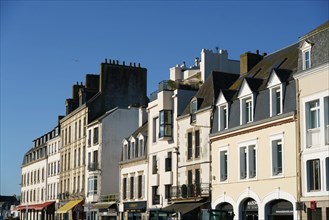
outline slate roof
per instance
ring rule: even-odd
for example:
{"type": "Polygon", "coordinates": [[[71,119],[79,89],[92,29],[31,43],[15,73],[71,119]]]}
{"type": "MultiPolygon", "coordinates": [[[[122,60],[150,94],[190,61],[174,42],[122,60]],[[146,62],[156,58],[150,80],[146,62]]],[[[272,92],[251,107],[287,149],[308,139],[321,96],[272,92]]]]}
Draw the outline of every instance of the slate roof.
{"type": "MultiPolygon", "coordinates": [[[[129,137],[133,136],[134,137],[136,138],[139,133],[141,133],[145,136],[147,136],[148,128],[148,122],[146,122],[148,121],[144,122],[144,124],[132,133],[129,137]]],[[[128,137],[127,139],[129,139],[128,137]]]]}
{"type": "Polygon", "coordinates": [[[229,90],[238,90],[241,86],[244,79],[246,79],[251,89],[255,92],[267,89],[267,83],[271,73],[272,73],[273,69],[277,74],[281,81],[285,82],[293,80],[293,73],[297,72],[298,57],[299,45],[300,44],[296,43],[283,49],[275,52],[266,56],[248,72],[240,76],[240,78],[233,83],[229,88],[229,90]],[[249,80],[251,79],[258,79],[256,80],[249,80]]]}
{"type": "MultiPolygon", "coordinates": [[[[222,72],[213,71],[208,77],[204,83],[200,88],[194,97],[196,97],[198,101],[198,110],[203,109],[212,105],[213,105],[221,89],[228,89],[239,77],[239,75],[237,74],[222,72]]],[[[186,107],[182,114],[183,115],[189,114],[190,112],[190,102],[186,107]]]]}

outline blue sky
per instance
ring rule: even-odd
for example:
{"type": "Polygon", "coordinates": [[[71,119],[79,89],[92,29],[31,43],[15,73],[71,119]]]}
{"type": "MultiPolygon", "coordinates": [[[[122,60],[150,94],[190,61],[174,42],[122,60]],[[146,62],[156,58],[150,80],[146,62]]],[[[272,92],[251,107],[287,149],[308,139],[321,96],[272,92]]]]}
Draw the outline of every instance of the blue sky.
{"type": "Polygon", "coordinates": [[[86,73],[99,73],[99,65],[106,58],[122,61],[139,63],[148,69],[148,94],[156,90],[158,82],[169,78],[169,68],[186,60],[187,65],[192,65],[195,57],[199,57],[202,48],[211,49],[219,48],[228,50],[230,59],[239,59],[239,55],[247,51],[274,52],[298,41],[298,38],[329,19],[328,1],[128,1],[1,1],[1,111],[0,186],[0,195],[20,194],[20,180],[21,164],[24,153],[31,148],[33,140],[54,128],[57,122],[57,116],[65,114],[65,99],[71,97],[71,88],[74,83],[83,81],[86,73]]]}

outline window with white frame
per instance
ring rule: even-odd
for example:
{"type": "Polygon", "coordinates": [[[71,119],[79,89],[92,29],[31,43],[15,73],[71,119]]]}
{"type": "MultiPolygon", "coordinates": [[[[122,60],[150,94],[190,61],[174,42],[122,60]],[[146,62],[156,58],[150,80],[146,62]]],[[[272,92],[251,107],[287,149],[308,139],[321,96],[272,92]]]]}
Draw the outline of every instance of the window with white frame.
{"type": "Polygon", "coordinates": [[[239,149],[240,159],[239,157],[240,167],[240,179],[246,179],[255,178],[256,176],[256,156],[257,158],[256,150],[256,146],[254,145],[247,145],[245,146],[241,146],[239,149]]]}
{"type": "Polygon", "coordinates": [[[139,155],[140,157],[144,155],[143,154],[144,143],[143,139],[140,139],[139,142],[139,155]]]}
{"type": "Polygon", "coordinates": [[[220,168],[220,181],[226,181],[228,177],[228,152],[226,148],[225,150],[221,150],[219,154],[220,168]]]}
{"type": "MultiPolygon", "coordinates": [[[[325,133],[325,144],[328,145],[329,145],[329,96],[325,96],[327,97],[324,97],[324,117],[325,133]]],[[[329,183],[329,180],[328,181],[329,183]]]]}
{"type": "Polygon", "coordinates": [[[309,41],[304,41],[300,49],[301,49],[302,55],[302,68],[303,70],[307,70],[307,69],[311,68],[311,53],[312,43],[308,42],[309,41]]]}
{"type": "Polygon", "coordinates": [[[219,114],[219,129],[220,131],[228,128],[228,108],[227,104],[223,104],[225,105],[218,106],[219,114]]]}
{"type": "Polygon", "coordinates": [[[283,170],[283,156],[282,152],[283,150],[282,140],[281,139],[271,140],[272,154],[272,176],[277,176],[282,174],[283,170]]]}
{"type": "Polygon", "coordinates": [[[123,178],[122,191],[122,197],[124,200],[127,199],[127,178],[125,178],[127,177],[123,178]]]}
{"type": "Polygon", "coordinates": [[[320,126],[320,105],[319,100],[314,100],[316,101],[312,101],[308,103],[307,102],[308,114],[308,128],[310,129],[319,128],[320,126]]]}
{"type": "Polygon", "coordinates": [[[281,86],[279,86],[270,89],[270,99],[271,103],[270,110],[270,115],[273,116],[277,115],[282,113],[283,109],[282,111],[283,104],[282,106],[282,91],[281,86]]]}
{"type": "Polygon", "coordinates": [[[97,194],[97,176],[92,176],[88,178],[88,194],[93,195],[93,194],[97,194]]]}
{"type": "Polygon", "coordinates": [[[153,128],[152,132],[153,140],[152,138],[154,144],[157,140],[158,132],[158,117],[154,117],[156,118],[153,118],[153,122],[152,124],[153,128]]]}
{"type": "Polygon", "coordinates": [[[321,190],[321,180],[320,163],[320,159],[316,159],[312,160],[308,160],[306,163],[307,173],[307,191],[317,191],[321,190]]]}
{"type": "Polygon", "coordinates": [[[309,69],[311,66],[311,51],[312,50],[308,49],[304,51],[303,52],[303,70],[309,69]]]}
{"type": "Polygon", "coordinates": [[[245,124],[253,121],[253,102],[252,97],[246,97],[248,98],[241,99],[241,114],[240,119],[241,117],[241,124],[245,124]]]}

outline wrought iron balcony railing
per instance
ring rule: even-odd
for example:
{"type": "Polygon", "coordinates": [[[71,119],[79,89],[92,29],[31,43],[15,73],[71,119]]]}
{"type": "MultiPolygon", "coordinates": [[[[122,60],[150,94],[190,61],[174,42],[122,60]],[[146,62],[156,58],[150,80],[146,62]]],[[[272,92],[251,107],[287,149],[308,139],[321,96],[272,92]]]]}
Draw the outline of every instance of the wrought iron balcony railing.
{"type": "Polygon", "coordinates": [[[199,197],[209,197],[210,193],[210,184],[208,183],[203,183],[199,184],[194,184],[188,185],[184,184],[179,186],[173,186],[171,189],[171,198],[172,200],[179,199],[196,198],[199,197]]]}

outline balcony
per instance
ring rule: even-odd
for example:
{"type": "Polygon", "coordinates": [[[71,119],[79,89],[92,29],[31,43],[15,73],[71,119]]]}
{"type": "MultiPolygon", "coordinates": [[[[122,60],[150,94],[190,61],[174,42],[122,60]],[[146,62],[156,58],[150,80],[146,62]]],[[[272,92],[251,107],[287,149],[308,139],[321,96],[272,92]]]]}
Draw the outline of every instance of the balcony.
{"type": "Polygon", "coordinates": [[[320,145],[320,128],[315,128],[311,129],[308,129],[307,132],[307,148],[310,148],[311,147],[320,145]]]}
{"type": "Polygon", "coordinates": [[[117,194],[110,194],[106,195],[101,195],[100,200],[102,202],[114,202],[119,201],[119,195],[117,194]]]}
{"type": "Polygon", "coordinates": [[[88,166],[88,171],[95,171],[100,170],[99,165],[99,163],[93,162],[94,163],[89,163],[88,166]]]}
{"type": "Polygon", "coordinates": [[[173,186],[171,189],[171,199],[174,200],[185,199],[194,198],[198,198],[209,197],[210,195],[210,184],[208,183],[200,183],[202,184],[197,184],[185,185],[185,184],[178,186],[173,186]]]}

